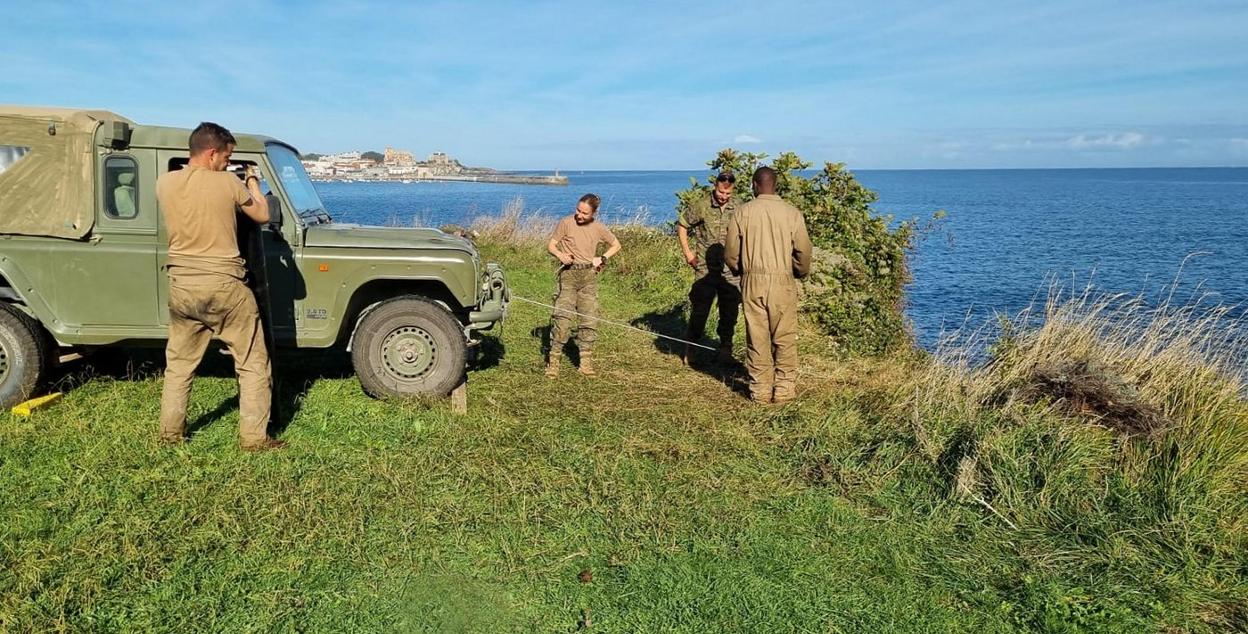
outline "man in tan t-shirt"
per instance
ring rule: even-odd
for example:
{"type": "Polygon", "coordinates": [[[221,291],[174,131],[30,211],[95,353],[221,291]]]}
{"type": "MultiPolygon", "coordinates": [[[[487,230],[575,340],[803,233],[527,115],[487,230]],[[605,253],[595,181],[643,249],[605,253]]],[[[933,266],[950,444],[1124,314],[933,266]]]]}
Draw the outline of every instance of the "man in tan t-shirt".
{"type": "Polygon", "coordinates": [[[754,172],[753,185],[756,198],[740,208],[728,226],[725,242],[725,264],[733,271],[740,274],[747,342],[746,366],[750,379],[751,398],[757,402],[782,403],[792,401],[796,396],[796,377],[798,362],[796,343],[798,300],[797,279],[809,275],[813,248],[801,212],[776,194],[776,174],[770,167],[761,167],[754,172]]]}
{"type": "Polygon", "coordinates": [[[201,123],[190,135],[190,158],[185,168],[163,174],[157,181],[157,195],[169,239],[168,262],[170,327],[166,351],[167,366],[161,404],[160,441],[166,445],[185,442],[187,408],[194,372],[213,336],[224,341],[233,357],[240,390],[240,447],[249,451],[280,448],[286,444],[266,435],[271,406],[271,369],[255,296],[244,282],[245,270],[237,239],[238,211],[257,224],[269,221],[269,209],[253,167],[247,170],[245,185],[234,175],[225,171],[236,143],[232,134],[221,125],[201,123]]]}
{"type": "Polygon", "coordinates": [[[617,238],[595,216],[601,200],[596,194],[586,194],[580,198],[575,213],[562,219],[557,225],[548,243],[548,251],[560,261],[561,265],[557,273],[557,289],[552,317],[551,345],[547,361],[546,376],[553,378],[558,376],[561,351],[569,336],[572,317],[579,313],[579,326],[576,337],[580,358],[579,371],[586,376],[596,375],[593,365],[593,344],[596,339],[597,301],[597,275],[608,260],[619,252],[621,246],[617,238]],[[595,255],[599,244],[608,244],[608,249],[600,256],[595,255]]]}

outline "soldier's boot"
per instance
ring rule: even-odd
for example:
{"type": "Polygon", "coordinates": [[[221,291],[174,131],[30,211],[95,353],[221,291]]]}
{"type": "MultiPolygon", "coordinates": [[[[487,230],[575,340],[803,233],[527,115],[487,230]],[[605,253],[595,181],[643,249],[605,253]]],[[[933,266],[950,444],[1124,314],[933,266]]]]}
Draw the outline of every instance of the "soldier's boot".
{"type": "Polygon", "coordinates": [[[794,389],[790,387],[785,387],[778,385],[775,388],[772,402],[775,404],[785,404],[793,402],[796,400],[796,393],[794,389]]]}
{"type": "Polygon", "coordinates": [[[735,362],[735,358],[733,353],[733,349],[731,343],[721,344],[717,351],[717,362],[723,365],[729,365],[735,362]]]}
{"type": "Polygon", "coordinates": [[[593,366],[593,357],[590,353],[582,351],[580,355],[580,364],[578,370],[582,376],[591,377],[598,376],[593,366]]]}
{"type": "Polygon", "coordinates": [[[558,353],[552,351],[548,356],[544,374],[549,378],[558,378],[560,367],[560,358],[558,353]]]}

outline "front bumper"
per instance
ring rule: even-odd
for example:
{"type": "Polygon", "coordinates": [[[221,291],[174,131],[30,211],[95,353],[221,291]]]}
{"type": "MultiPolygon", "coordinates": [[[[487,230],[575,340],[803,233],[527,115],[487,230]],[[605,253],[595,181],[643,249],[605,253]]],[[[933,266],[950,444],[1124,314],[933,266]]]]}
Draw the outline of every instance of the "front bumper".
{"type": "Polygon", "coordinates": [[[491,262],[486,264],[482,275],[481,284],[480,300],[476,310],[470,311],[469,316],[467,330],[487,330],[504,317],[510,297],[509,291],[501,265],[491,262]]]}

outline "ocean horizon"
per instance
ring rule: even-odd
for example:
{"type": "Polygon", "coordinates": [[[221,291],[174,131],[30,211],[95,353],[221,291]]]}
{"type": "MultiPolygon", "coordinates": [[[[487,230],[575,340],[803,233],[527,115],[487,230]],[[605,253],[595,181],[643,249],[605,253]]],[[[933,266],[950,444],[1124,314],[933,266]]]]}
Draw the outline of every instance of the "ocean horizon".
{"type": "MultiPolygon", "coordinates": [[[[1072,291],[1143,296],[1147,300],[1169,295],[1180,301],[1248,307],[1248,190],[1248,167],[1198,168],[1033,168],[853,170],[856,177],[879,195],[874,212],[899,219],[926,219],[939,210],[948,214],[935,230],[922,237],[911,255],[906,311],[921,345],[931,349],[947,332],[989,324],[997,313],[1014,314],[1045,298],[1055,284],[1072,291]]],[[[366,224],[466,225],[476,218],[497,215],[519,197],[527,213],[539,218],[569,214],[581,194],[592,190],[603,198],[601,214],[606,222],[641,220],[661,226],[675,219],[675,192],[688,187],[692,178],[704,183],[711,171],[701,170],[559,170],[570,179],[568,187],[441,182],[396,182],[316,183],[329,211],[339,221],[366,224]]]]}

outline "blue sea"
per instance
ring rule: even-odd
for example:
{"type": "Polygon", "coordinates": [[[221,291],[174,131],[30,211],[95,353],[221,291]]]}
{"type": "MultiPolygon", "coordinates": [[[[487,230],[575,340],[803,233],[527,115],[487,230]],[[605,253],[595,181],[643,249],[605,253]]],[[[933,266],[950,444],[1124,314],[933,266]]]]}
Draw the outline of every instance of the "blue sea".
{"type": "MultiPolygon", "coordinates": [[[[907,312],[920,343],[930,347],[945,333],[964,327],[978,327],[998,313],[1013,314],[1044,297],[1054,282],[1081,291],[1090,285],[1096,292],[1141,294],[1154,299],[1176,286],[1175,299],[1248,307],[1248,168],[1149,169],[962,170],[867,170],[854,172],[859,180],[880,195],[874,210],[898,218],[927,218],[940,209],[947,213],[945,220],[919,243],[912,256],[907,312]]],[[[706,179],[706,171],[590,171],[569,173],[569,187],[458,183],[317,183],[317,188],[335,220],[367,224],[465,224],[477,216],[498,214],[509,201],[520,196],[527,211],[553,216],[570,213],[581,193],[594,192],[603,198],[602,214],[609,222],[641,217],[657,225],[674,219],[675,191],[688,187],[691,178],[706,179]]]]}

